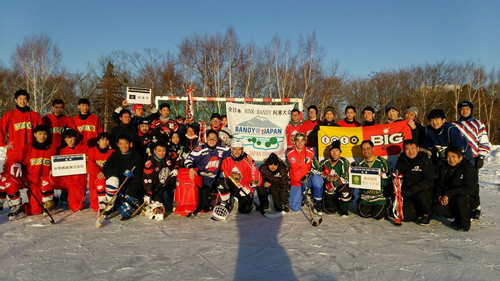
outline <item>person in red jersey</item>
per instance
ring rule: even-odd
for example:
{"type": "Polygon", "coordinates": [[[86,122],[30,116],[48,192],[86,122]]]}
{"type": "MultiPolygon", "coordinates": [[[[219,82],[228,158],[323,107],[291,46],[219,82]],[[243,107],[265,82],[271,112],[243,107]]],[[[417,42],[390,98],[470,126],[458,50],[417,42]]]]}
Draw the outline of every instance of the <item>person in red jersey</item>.
{"type": "Polygon", "coordinates": [[[306,146],[308,147],[312,147],[312,144],[310,138],[309,140],[309,135],[313,130],[315,126],[320,122],[317,118],[317,114],[318,110],[317,106],[313,105],[312,105],[308,107],[308,113],[309,119],[302,123],[300,132],[304,134],[305,135],[307,139],[306,146]]]}
{"type": "Polygon", "coordinates": [[[4,173],[10,170],[10,166],[13,164],[15,151],[22,151],[25,144],[33,142],[33,129],[42,123],[41,115],[31,110],[28,104],[30,97],[29,93],[25,90],[19,90],[14,95],[14,100],[16,104],[16,109],[7,112],[0,120],[0,146],[4,146],[7,150],[7,159],[4,168],[4,173]]]}
{"type": "Polygon", "coordinates": [[[96,146],[97,144],[96,140],[99,133],[102,133],[103,131],[99,118],[95,115],[90,113],[90,103],[88,99],[83,98],[78,101],[78,107],[80,111],[78,115],[74,116],[73,119],[76,125],[77,129],[81,136],[81,144],[89,148],[96,146]]]}
{"type": "MultiPolygon", "coordinates": [[[[86,196],[85,197],[87,182],[87,174],[80,174],[78,175],[72,175],[53,177],[54,185],[54,189],[60,189],[67,190],[67,198],[69,209],[74,212],[78,211],[83,209],[86,196]]],[[[65,143],[63,146],[58,149],[57,155],[87,154],[87,148],[77,141],[78,134],[75,129],[67,128],[62,131],[62,137],[65,143]]]]}
{"type": "Polygon", "coordinates": [[[355,120],[356,114],[356,109],[354,106],[350,105],[348,106],[347,106],[345,110],[345,114],[346,118],[337,122],[338,125],[342,127],[360,127],[361,125],[361,123],[360,123],[355,120]]]}
{"type": "Polygon", "coordinates": [[[287,150],[292,149],[294,146],[294,141],[295,135],[301,131],[301,126],[302,124],[300,118],[300,111],[297,109],[293,109],[291,113],[292,121],[287,125],[286,130],[287,150]]]}
{"type": "Polygon", "coordinates": [[[98,134],[97,141],[98,146],[90,148],[88,152],[87,165],[87,170],[89,177],[89,197],[90,207],[95,211],[104,209],[106,200],[106,179],[103,170],[104,165],[114,150],[110,148],[110,145],[112,138],[110,134],[105,132],[98,134]]]}
{"type": "Polygon", "coordinates": [[[60,147],[62,144],[61,130],[66,127],[77,130],[74,120],[70,117],[63,114],[65,105],[62,99],[55,99],[52,103],[52,109],[53,113],[46,116],[42,119],[43,123],[49,127],[50,132],[50,136],[49,140],[51,141],[51,145],[55,147],[60,147]]]}
{"type": "Polygon", "coordinates": [[[10,199],[10,211],[8,216],[10,220],[15,219],[17,215],[24,211],[27,215],[36,215],[42,213],[42,207],[33,196],[35,196],[39,201],[44,203],[44,207],[49,211],[55,209],[55,204],[53,200],[53,183],[49,178],[51,171],[51,156],[55,155],[55,148],[51,147],[49,140],[49,128],[45,125],[39,125],[33,130],[34,134],[33,142],[27,144],[21,149],[16,149],[16,153],[13,158],[13,163],[10,169],[10,174],[4,176],[1,181],[0,188],[6,192],[10,199]],[[27,193],[29,202],[23,205],[19,190],[27,186],[32,191],[27,193]]]}

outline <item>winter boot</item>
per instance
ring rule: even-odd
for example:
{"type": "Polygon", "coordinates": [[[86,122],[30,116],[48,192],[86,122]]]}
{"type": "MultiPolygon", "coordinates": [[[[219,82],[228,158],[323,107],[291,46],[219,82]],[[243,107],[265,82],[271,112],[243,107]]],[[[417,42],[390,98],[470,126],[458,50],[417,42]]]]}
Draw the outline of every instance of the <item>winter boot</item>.
{"type": "Polygon", "coordinates": [[[421,216],[420,220],[419,225],[424,226],[428,226],[430,222],[430,216],[426,214],[425,214],[421,216]]]}
{"type": "Polygon", "coordinates": [[[318,201],[314,203],[314,212],[318,215],[323,215],[323,205],[321,201],[318,201]]]}

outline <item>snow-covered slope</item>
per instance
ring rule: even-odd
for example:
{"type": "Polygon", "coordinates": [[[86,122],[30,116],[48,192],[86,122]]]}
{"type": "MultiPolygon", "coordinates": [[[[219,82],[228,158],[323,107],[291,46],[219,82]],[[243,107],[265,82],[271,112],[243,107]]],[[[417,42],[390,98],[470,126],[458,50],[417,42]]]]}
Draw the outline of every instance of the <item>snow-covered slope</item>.
{"type": "MultiPolygon", "coordinates": [[[[391,222],[360,218],[353,212],[349,218],[342,218],[336,215],[324,217],[323,223],[317,228],[312,227],[302,212],[290,214],[278,219],[266,219],[256,212],[246,215],[231,215],[227,222],[215,222],[210,220],[208,215],[201,215],[191,220],[180,217],[170,216],[164,222],[151,221],[141,216],[125,222],[114,219],[108,222],[100,229],[94,229],[95,213],[87,209],[78,213],[62,212],[55,215],[57,225],[51,226],[43,216],[31,217],[9,223],[6,209],[0,213],[0,280],[265,280],[500,280],[499,214],[500,210],[500,147],[495,146],[480,174],[482,213],[481,221],[474,221],[470,232],[460,233],[451,228],[449,220],[432,220],[430,227],[423,227],[413,223],[406,223],[399,227],[393,226],[391,222]]],[[[354,203],[350,210],[355,212],[354,203]]]]}

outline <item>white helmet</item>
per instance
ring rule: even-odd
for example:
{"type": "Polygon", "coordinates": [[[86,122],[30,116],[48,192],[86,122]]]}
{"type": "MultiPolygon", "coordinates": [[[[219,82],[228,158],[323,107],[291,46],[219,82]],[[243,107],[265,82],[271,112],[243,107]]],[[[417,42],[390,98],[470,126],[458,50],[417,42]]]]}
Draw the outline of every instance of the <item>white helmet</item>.
{"type": "Polygon", "coordinates": [[[238,140],[233,140],[233,142],[231,144],[231,148],[243,148],[244,146],[242,142],[238,140]]]}

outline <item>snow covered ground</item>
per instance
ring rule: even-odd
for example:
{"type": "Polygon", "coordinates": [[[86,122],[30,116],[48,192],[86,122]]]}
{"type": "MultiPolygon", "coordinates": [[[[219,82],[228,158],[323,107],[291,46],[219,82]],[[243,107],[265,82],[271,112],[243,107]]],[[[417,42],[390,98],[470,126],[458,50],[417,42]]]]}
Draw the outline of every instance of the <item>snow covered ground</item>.
{"type": "MultiPolygon", "coordinates": [[[[432,221],[430,227],[423,227],[413,223],[406,223],[400,227],[393,226],[391,222],[360,218],[353,212],[349,218],[342,218],[336,215],[324,216],[324,222],[317,228],[312,227],[302,212],[289,214],[282,218],[268,220],[255,211],[248,215],[231,215],[227,222],[215,222],[210,220],[208,215],[201,215],[191,220],[182,217],[170,216],[164,222],[152,221],[140,216],[124,223],[116,218],[108,222],[100,229],[94,228],[95,214],[89,209],[76,213],[64,211],[54,215],[58,225],[50,225],[47,218],[40,216],[30,217],[12,222],[7,221],[8,207],[0,213],[0,280],[366,280],[500,280],[499,212],[500,208],[500,147],[496,146],[481,172],[480,188],[483,213],[480,221],[474,221],[470,232],[461,233],[450,228],[450,222],[443,219],[432,221]]],[[[355,212],[354,203],[351,210],[355,212]]]]}

